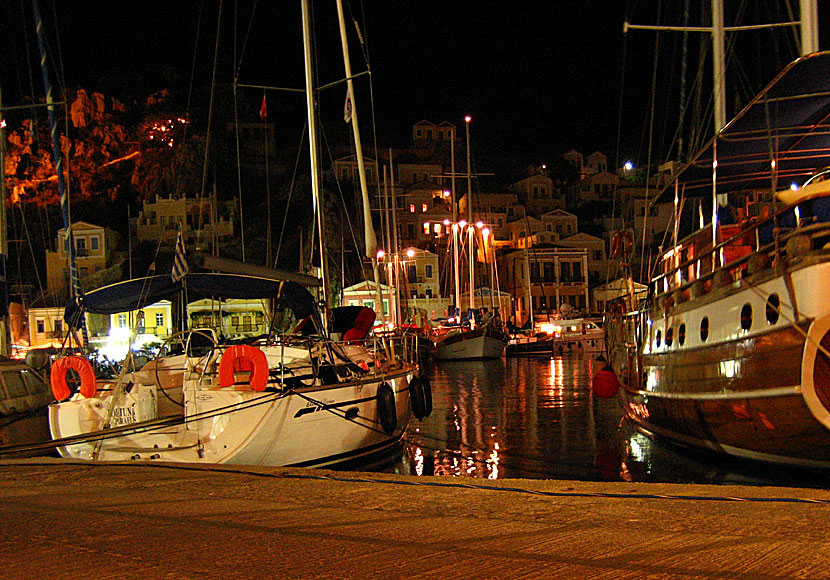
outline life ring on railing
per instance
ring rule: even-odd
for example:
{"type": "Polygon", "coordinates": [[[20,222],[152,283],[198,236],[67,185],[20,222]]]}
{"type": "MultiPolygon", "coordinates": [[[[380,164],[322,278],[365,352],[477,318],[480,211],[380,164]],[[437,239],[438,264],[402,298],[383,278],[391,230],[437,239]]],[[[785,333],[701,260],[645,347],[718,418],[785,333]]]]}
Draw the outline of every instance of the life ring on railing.
{"type": "Polygon", "coordinates": [[[50,373],[50,382],[52,390],[56,400],[60,402],[67,399],[71,396],[72,392],[67,383],[66,376],[67,372],[71,369],[78,373],[80,380],[79,393],[86,398],[90,398],[94,396],[97,389],[95,373],[90,361],[82,357],[76,356],[65,356],[53,362],[50,373]]]}
{"type": "Polygon", "coordinates": [[[393,435],[398,423],[394,390],[388,383],[384,382],[379,386],[376,394],[378,419],[383,430],[387,435],[393,435]]]}
{"type": "Polygon", "coordinates": [[[223,354],[219,366],[219,384],[221,388],[231,387],[236,383],[235,372],[242,371],[251,371],[249,382],[252,389],[260,392],[265,390],[269,376],[269,370],[267,358],[264,352],[258,348],[246,344],[232,345],[223,354]]]}

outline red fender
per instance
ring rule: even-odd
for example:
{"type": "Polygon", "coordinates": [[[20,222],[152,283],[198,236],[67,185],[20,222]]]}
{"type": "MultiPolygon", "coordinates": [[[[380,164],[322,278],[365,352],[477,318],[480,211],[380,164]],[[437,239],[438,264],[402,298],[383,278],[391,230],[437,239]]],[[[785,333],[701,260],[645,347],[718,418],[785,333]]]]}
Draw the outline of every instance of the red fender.
{"type": "Polygon", "coordinates": [[[266,354],[261,350],[251,345],[242,344],[232,346],[226,350],[222,356],[219,367],[219,384],[222,389],[236,384],[235,371],[251,371],[249,382],[252,389],[256,391],[264,391],[267,385],[269,374],[269,369],[266,354]]]}
{"type": "Polygon", "coordinates": [[[616,375],[612,370],[603,369],[596,372],[592,381],[592,390],[595,396],[599,398],[611,398],[615,396],[619,390],[620,385],[616,375]]]}
{"type": "Polygon", "coordinates": [[[52,390],[56,400],[61,401],[68,399],[72,393],[66,381],[66,374],[68,370],[72,369],[76,371],[80,377],[81,381],[79,392],[84,398],[90,398],[94,396],[97,390],[96,379],[93,367],[89,360],[78,356],[65,356],[53,362],[50,373],[50,381],[52,390]]]}

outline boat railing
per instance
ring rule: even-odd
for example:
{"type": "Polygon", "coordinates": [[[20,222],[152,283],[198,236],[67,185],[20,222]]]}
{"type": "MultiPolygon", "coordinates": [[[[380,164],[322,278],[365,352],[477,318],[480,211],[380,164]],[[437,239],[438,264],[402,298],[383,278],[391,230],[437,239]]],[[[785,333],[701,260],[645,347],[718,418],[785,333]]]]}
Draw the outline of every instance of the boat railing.
{"type": "MultiPolygon", "coordinates": [[[[403,364],[417,364],[419,352],[418,337],[412,333],[398,336],[371,336],[359,341],[338,341],[319,339],[315,337],[284,337],[280,340],[259,344],[255,341],[252,346],[269,346],[278,348],[279,361],[269,360],[271,375],[281,377],[280,382],[287,383],[286,378],[320,379],[326,368],[335,368],[344,364],[358,375],[364,372],[371,374],[383,373],[393,370],[403,364]],[[359,354],[349,350],[356,345],[361,347],[359,354]]],[[[186,364],[192,387],[198,389],[216,389],[222,355],[235,344],[217,344],[202,356],[189,359],[186,364]]]]}
{"type": "Polygon", "coordinates": [[[783,209],[775,214],[764,219],[752,218],[742,223],[738,231],[716,245],[697,254],[660,273],[652,278],[652,299],[664,310],[728,286],[748,276],[754,276],[763,272],[776,271],[814,251],[822,249],[830,242],[830,215],[827,220],[813,216],[799,218],[798,206],[805,202],[799,202],[783,209]]]}

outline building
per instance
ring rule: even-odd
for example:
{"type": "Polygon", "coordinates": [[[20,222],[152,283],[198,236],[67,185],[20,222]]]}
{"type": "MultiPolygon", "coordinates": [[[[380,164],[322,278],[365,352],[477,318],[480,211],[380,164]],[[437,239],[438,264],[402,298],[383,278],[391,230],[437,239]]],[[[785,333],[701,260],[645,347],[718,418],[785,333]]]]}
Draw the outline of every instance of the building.
{"type": "MultiPolygon", "coordinates": [[[[554,317],[568,311],[587,312],[589,308],[588,251],[583,248],[573,248],[551,245],[541,245],[505,252],[499,259],[499,266],[501,285],[514,296],[511,318],[516,326],[521,326],[532,317],[536,322],[550,320],[554,317]]],[[[507,314],[503,312],[503,318],[509,318],[507,314]]]]}
{"type": "MultiPolygon", "coordinates": [[[[72,225],[77,270],[82,289],[89,290],[119,280],[121,276],[120,265],[120,256],[114,252],[120,235],[111,229],[80,221],[72,225]]],[[[56,251],[46,250],[47,288],[49,294],[56,297],[59,303],[65,303],[69,296],[70,276],[68,245],[65,228],[61,228],[58,232],[55,242],[56,251]]]]}
{"type": "Polygon", "coordinates": [[[234,236],[234,224],[238,200],[218,202],[211,198],[198,199],[192,198],[169,198],[157,197],[153,202],[145,201],[138,217],[134,219],[134,230],[139,241],[153,241],[168,246],[174,246],[180,228],[186,242],[206,246],[214,241],[220,242],[234,236]]]}

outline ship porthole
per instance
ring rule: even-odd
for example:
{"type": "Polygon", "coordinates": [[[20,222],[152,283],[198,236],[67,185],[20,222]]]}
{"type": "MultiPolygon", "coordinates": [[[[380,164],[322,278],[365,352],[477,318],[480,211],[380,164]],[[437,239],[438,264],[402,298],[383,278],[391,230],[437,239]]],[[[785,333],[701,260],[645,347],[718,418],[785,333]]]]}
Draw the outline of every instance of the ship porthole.
{"type": "Polygon", "coordinates": [[[684,323],[679,326],[678,335],[678,342],[680,346],[683,346],[685,342],[686,331],[686,327],[685,323],[684,323]]]}
{"type": "Polygon", "coordinates": [[[765,311],[766,319],[769,324],[774,324],[778,321],[780,313],[780,300],[777,294],[773,293],[767,299],[765,311]]]}
{"type": "Polygon", "coordinates": [[[741,308],[740,320],[741,328],[744,330],[749,330],[752,326],[752,316],[753,318],[752,308],[751,304],[747,303],[741,308]]]}
{"type": "Polygon", "coordinates": [[[700,337],[702,342],[706,342],[708,338],[709,332],[709,321],[708,317],[703,317],[700,324],[700,337]]]}
{"type": "Polygon", "coordinates": [[[661,343],[662,337],[661,330],[657,330],[656,337],[656,346],[658,349],[661,345],[661,343]]]}
{"type": "Polygon", "coordinates": [[[667,329],[666,334],[666,347],[669,348],[672,346],[673,342],[673,328],[671,327],[667,329]]]}

